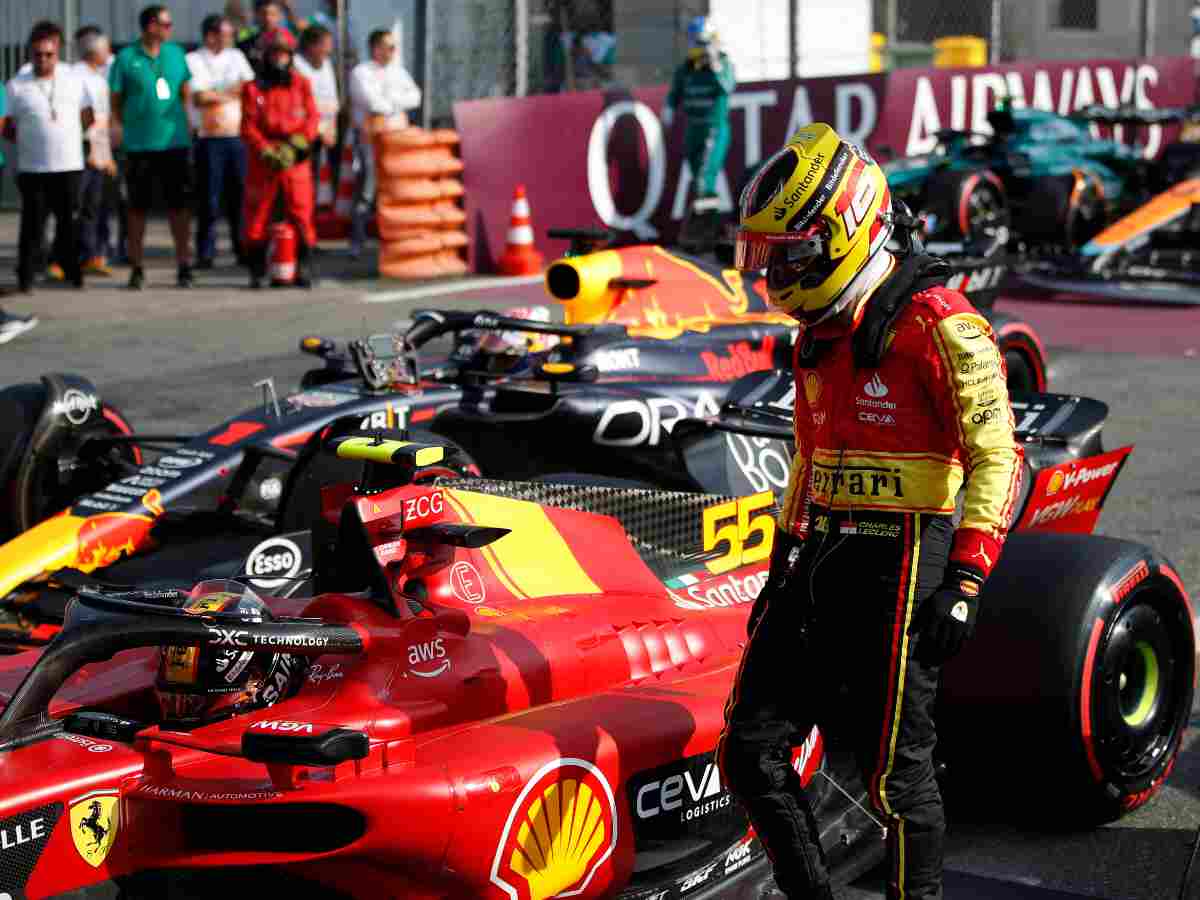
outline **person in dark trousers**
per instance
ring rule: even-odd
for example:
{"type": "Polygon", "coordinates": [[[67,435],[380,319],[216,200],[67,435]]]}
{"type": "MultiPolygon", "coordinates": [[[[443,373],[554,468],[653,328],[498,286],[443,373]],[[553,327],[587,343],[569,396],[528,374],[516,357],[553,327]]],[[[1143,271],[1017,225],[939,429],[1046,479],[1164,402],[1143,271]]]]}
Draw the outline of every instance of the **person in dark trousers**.
{"type": "Polygon", "coordinates": [[[142,31],[140,40],[123,49],[113,65],[109,78],[114,122],[122,129],[127,189],[128,251],[132,268],[128,287],[139,291],[144,285],[143,255],[147,211],[153,206],[155,184],[160,185],[166,200],[177,265],[177,286],[188,289],[193,283],[189,242],[193,188],[189,125],[186,110],[190,100],[190,75],[182,48],[168,40],[173,24],[168,8],[154,4],[143,9],[138,18],[142,31]]]}
{"type": "Polygon", "coordinates": [[[110,236],[109,226],[115,193],[116,163],[112,152],[110,126],[110,96],[107,77],[112,58],[108,37],[96,26],[86,26],[76,31],[75,40],[80,61],[75,64],[74,71],[87,84],[93,104],[93,125],[86,131],[84,147],[85,164],[82,176],[79,221],[79,248],[84,274],[107,276],[112,274],[108,264],[110,236]]]}
{"type": "Polygon", "coordinates": [[[238,263],[244,263],[241,241],[241,211],[246,173],[246,152],[240,137],[242,86],[254,78],[254,73],[241,51],[229,45],[233,36],[233,24],[222,15],[210,15],[202,21],[202,48],[187,54],[193,103],[191,114],[193,128],[197,136],[194,146],[198,188],[198,217],[196,239],[197,268],[212,268],[216,251],[216,220],[222,212],[227,219],[238,263]]]}
{"type": "Polygon", "coordinates": [[[917,220],[893,206],[884,172],[865,152],[822,123],[812,123],[767,161],[741,195],[734,261],[738,270],[765,273],[769,302],[796,319],[794,426],[796,450],[776,529],[768,579],[750,611],[748,639],[729,699],[716,755],[726,786],[746,811],[772,862],[777,885],[790,900],[833,900],[833,893],[812,806],[792,762],[792,752],[818,725],[827,741],[853,751],[886,844],[888,900],[941,900],[945,817],[934,768],[934,703],[942,665],[961,651],[974,632],[985,582],[998,560],[1016,502],[1022,461],[1008,399],[1004,361],[988,321],[960,294],[945,287],[948,264],[923,252],[916,236],[917,220]],[[885,246],[895,232],[903,251],[893,255],[885,246]]]}
{"type": "Polygon", "coordinates": [[[83,168],[83,131],[92,124],[92,101],[86,84],[58,59],[63,39],[62,31],[54,22],[42,21],[34,25],[29,38],[30,69],[15,76],[8,84],[9,113],[6,119],[6,134],[16,140],[18,155],[18,186],[22,199],[17,274],[19,291],[31,292],[48,215],[54,215],[58,223],[52,258],[61,262],[66,280],[78,289],[83,283],[77,240],[77,221],[81,173],[83,168]]]}
{"type": "MultiPolygon", "coordinates": [[[[33,316],[23,316],[7,312],[0,306],[0,344],[5,343],[26,332],[36,327],[39,320],[33,316]]],[[[7,117],[7,97],[4,85],[0,82],[0,134],[5,133],[7,117]]],[[[0,148],[0,177],[2,177],[5,164],[5,159],[2,148],[0,148]]],[[[9,289],[0,289],[0,296],[4,296],[14,292],[9,289]]]]}
{"type": "Polygon", "coordinates": [[[296,227],[299,233],[297,273],[293,283],[299,287],[309,287],[308,258],[315,242],[313,172],[307,161],[319,130],[320,120],[310,83],[307,78],[292,71],[292,61],[297,43],[288,31],[277,29],[262,37],[265,54],[262,72],[257,79],[244,85],[242,99],[242,136],[248,150],[249,164],[244,213],[246,250],[249,263],[251,288],[260,288],[266,269],[267,231],[278,195],[282,195],[284,214],[296,227]]]}

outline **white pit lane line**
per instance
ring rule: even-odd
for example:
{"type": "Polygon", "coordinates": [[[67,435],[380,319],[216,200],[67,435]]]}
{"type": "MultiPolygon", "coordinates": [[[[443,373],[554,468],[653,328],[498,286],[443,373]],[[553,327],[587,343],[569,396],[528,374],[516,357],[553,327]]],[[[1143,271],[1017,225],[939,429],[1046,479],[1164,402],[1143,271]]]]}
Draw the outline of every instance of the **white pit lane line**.
{"type": "Polygon", "coordinates": [[[363,294],[362,302],[375,304],[401,302],[454,294],[540,283],[543,279],[543,274],[505,277],[486,276],[457,279],[443,283],[436,283],[390,291],[363,294]]]}

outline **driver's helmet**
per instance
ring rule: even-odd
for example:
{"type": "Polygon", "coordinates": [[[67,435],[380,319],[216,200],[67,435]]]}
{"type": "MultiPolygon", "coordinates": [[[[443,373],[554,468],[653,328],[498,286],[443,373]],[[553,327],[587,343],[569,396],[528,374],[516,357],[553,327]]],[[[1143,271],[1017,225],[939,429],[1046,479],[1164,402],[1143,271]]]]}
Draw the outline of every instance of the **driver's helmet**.
{"type": "Polygon", "coordinates": [[[988,112],[987,119],[995,134],[999,137],[1011,135],[1016,130],[1015,119],[1013,111],[1014,105],[1011,97],[1005,96],[999,99],[993,109],[988,112]]]}
{"type": "MultiPolygon", "coordinates": [[[[479,341],[478,350],[482,357],[484,366],[488,372],[495,374],[512,374],[526,367],[530,355],[544,354],[560,342],[559,336],[511,330],[500,332],[484,332],[479,341]]],[[[547,323],[551,321],[550,309],[545,306],[509,308],[502,314],[507,317],[547,323]]]]}
{"type": "MultiPolygon", "coordinates": [[[[165,646],[161,649],[155,687],[162,715],[166,721],[193,725],[213,721],[254,708],[268,706],[295,693],[302,684],[308,668],[308,658],[284,653],[221,645],[165,646]]],[[[182,611],[198,615],[220,613],[220,627],[233,630],[237,621],[254,622],[270,621],[271,611],[252,589],[235,581],[220,579],[201,582],[192,589],[181,606],[182,611]]]]}
{"type": "Polygon", "coordinates": [[[802,322],[813,325],[829,319],[863,294],[864,281],[878,282],[877,269],[886,274],[885,246],[893,229],[890,192],[883,170],[863,148],[843,140],[829,124],[815,123],[798,130],[783,148],[768,159],[743,191],[739,203],[739,225],[735,241],[735,266],[742,271],[766,270],[770,303],[802,322]]]}
{"type": "Polygon", "coordinates": [[[711,43],[715,42],[718,37],[713,21],[709,16],[699,15],[689,20],[686,31],[689,49],[705,49],[711,43]]]}

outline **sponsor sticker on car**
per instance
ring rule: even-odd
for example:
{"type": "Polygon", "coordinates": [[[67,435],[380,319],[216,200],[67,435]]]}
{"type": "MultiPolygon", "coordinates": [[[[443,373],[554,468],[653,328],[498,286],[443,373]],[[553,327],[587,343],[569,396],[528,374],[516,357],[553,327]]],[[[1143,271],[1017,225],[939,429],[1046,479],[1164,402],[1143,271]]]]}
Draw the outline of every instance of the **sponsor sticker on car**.
{"type": "Polygon", "coordinates": [[[1090,533],[1095,527],[1101,508],[1109,490],[1126,459],[1132,451],[1132,445],[1099,455],[1071,461],[1039,471],[1019,522],[1015,527],[1020,529],[1074,533],[1090,533]]]}

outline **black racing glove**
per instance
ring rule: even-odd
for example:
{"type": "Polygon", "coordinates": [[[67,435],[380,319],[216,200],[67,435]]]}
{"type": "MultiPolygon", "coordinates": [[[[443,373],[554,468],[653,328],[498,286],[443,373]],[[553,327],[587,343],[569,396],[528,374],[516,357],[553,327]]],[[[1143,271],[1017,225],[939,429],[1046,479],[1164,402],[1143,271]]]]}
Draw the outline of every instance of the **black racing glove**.
{"type": "Polygon", "coordinates": [[[775,531],[770,564],[767,579],[755,600],[747,625],[747,636],[751,636],[772,597],[786,593],[788,584],[797,566],[804,541],[777,527],[775,531]]]}
{"type": "Polygon", "coordinates": [[[928,666],[941,666],[958,654],[974,633],[979,607],[979,597],[983,583],[982,575],[971,569],[952,564],[946,571],[942,585],[921,605],[909,628],[910,634],[920,634],[916,654],[919,661],[928,666]]]}

